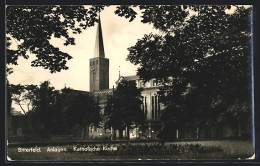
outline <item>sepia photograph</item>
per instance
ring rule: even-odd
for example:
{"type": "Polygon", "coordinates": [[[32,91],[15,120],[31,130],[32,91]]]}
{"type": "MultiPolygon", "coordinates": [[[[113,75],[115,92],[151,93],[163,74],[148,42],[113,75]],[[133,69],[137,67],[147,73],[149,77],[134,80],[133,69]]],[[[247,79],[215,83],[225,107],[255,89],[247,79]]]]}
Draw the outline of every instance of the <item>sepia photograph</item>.
{"type": "Polygon", "coordinates": [[[253,5],[51,5],[6,5],[5,25],[6,29],[6,155],[7,162],[26,161],[122,161],[129,160],[133,161],[192,160],[255,160],[255,147],[253,75],[253,5]]]}

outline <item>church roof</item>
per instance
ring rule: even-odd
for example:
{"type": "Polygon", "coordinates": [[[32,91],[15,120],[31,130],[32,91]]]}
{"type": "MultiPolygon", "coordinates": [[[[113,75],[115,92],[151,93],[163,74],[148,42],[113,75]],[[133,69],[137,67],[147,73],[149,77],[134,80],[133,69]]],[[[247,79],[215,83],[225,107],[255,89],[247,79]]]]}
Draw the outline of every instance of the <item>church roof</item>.
{"type": "Polygon", "coordinates": [[[129,80],[139,80],[140,78],[138,76],[134,75],[130,76],[124,76],[124,79],[129,80]]]}
{"type": "Polygon", "coordinates": [[[95,43],[94,54],[95,59],[97,57],[103,57],[104,59],[105,55],[104,48],[103,40],[102,31],[101,24],[100,15],[99,17],[97,27],[96,39],[95,43]]]}
{"type": "Polygon", "coordinates": [[[135,80],[139,80],[140,78],[138,76],[134,75],[130,76],[119,76],[119,77],[116,82],[117,85],[122,79],[124,79],[130,81],[130,80],[134,81],[135,80]]]}
{"type": "Polygon", "coordinates": [[[68,89],[68,90],[71,94],[75,94],[76,96],[76,94],[89,95],[91,94],[91,92],[79,90],[72,89],[68,89]]]}
{"type": "Polygon", "coordinates": [[[96,91],[95,90],[94,95],[101,95],[106,94],[107,95],[111,95],[113,91],[113,89],[106,89],[102,90],[96,91]]]}

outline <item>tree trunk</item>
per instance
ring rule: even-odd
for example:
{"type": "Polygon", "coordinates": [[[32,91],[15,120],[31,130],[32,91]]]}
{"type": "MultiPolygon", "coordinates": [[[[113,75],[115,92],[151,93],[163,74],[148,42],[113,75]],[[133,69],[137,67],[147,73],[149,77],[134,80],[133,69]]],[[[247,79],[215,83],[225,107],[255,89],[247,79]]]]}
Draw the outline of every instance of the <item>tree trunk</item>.
{"type": "Polygon", "coordinates": [[[119,139],[123,139],[123,129],[119,129],[119,139]]]}
{"type": "Polygon", "coordinates": [[[10,96],[12,96],[8,89],[7,90],[7,115],[11,115],[11,111],[12,101],[12,97],[10,96]]]}
{"type": "Polygon", "coordinates": [[[126,127],[126,133],[127,131],[126,135],[127,134],[126,138],[128,139],[126,140],[130,140],[130,134],[129,136],[130,131],[129,133],[129,127],[126,127]]]}
{"type": "Polygon", "coordinates": [[[86,125],[86,131],[85,129],[86,133],[86,139],[89,139],[89,125],[86,125]]]}
{"type": "Polygon", "coordinates": [[[238,132],[237,136],[240,137],[241,137],[241,123],[239,119],[238,123],[237,127],[238,125],[238,132]]]}
{"type": "Polygon", "coordinates": [[[88,125],[84,125],[82,128],[82,139],[85,139],[83,140],[88,139],[89,134],[89,130],[87,129],[89,129],[88,125]]]}
{"type": "Polygon", "coordinates": [[[11,109],[12,103],[11,94],[7,88],[7,123],[8,127],[7,134],[8,136],[13,135],[12,119],[11,109]]]}
{"type": "Polygon", "coordinates": [[[116,131],[117,130],[113,129],[113,140],[116,140],[116,131]]]}

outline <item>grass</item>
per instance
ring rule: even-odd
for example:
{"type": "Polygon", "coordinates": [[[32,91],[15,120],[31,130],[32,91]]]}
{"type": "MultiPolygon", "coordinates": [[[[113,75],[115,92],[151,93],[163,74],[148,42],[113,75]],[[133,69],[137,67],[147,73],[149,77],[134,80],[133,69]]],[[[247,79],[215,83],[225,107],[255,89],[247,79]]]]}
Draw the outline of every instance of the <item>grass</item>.
{"type": "MultiPolygon", "coordinates": [[[[227,141],[222,140],[220,141],[202,141],[180,142],[166,142],[164,147],[157,143],[141,143],[119,144],[109,144],[117,147],[117,150],[113,151],[86,152],[77,152],[73,151],[73,145],[57,146],[53,147],[65,147],[69,151],[59,153],[55,152],[47,152],[47,146],[40,146],[42,153],[22,152],[18,153],[17,150],[18,147],[8,147],[8,155],[12,160],[35,161],[74,161],[103,160],[136,160],[140,159],[145,160],[149,159],[156,160],[196,159],[244,159],[248,158],[252,156],[254,151],[251,141],[237,141],[233,140],[227,141]]],[[[92,146],[101,146],[100,144],[96,144],[92,146]]],[[[80,145],[79,147],[84,147],[84,145],[80,145]]],[[[85,148],[88,146],[86,144],[85,148]]]]}

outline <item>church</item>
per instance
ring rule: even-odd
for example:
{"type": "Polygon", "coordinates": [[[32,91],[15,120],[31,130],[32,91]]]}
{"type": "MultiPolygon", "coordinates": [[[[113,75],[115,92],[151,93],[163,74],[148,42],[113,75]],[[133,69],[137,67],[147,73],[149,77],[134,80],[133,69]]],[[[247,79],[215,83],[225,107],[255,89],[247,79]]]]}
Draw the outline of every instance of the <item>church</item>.
{"type": "MultiPolygon", "coordinates": [[[[153,79],[145,83],[137,76],[119,76],[119,77],[115,84],[117,84],[123,79],[135,81],[137,88],[141,88],[145,89],[142,91],[143,101],[142,108],[146,117],[144,125],[142,129],[138,127],[139,128],[130,129],[130,133],[129,138],[155,138],[161,128],[161,124],[160,117],[162,108],[163,110],[163,105],[158,102],[158,97],[157,93],[159,90],[160,83],[153,79]]],[[[102,32],[101,21],[99,17],[98,22],[94,52],[94,57],[90,59],[89,63],[90,67],[90,80],[89,78],[90,91],[95,97],[98,101],[101,108],[101,114],[104,114],[104,109],[106,105],[107,98],[109,95],[113,95],[113,89],[109,89],[109,60],[105,56],[104,46],[102,32]]],[[[89,139],[110,138],[113,133],[114,133],[112,128],[110,129],[98,128],[95,126],[90,126],[88,130],[89,132],[89,139]]],[[[118,132],[116,130],[116,137],[118,136],[118,132]]],[[[124,136],[126,136],[126,132],[124,132],[124,136]]]]}

